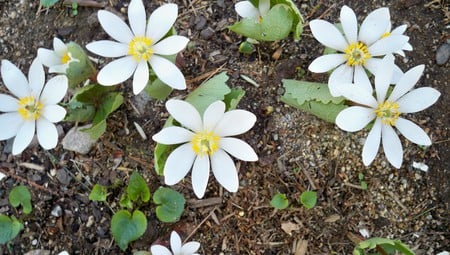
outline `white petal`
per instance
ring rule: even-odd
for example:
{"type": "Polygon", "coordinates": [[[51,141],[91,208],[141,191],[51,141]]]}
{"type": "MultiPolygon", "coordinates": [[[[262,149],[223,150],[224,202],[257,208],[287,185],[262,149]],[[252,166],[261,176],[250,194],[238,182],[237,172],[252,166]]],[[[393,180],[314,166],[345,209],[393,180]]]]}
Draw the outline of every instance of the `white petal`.
{"type": "Polygon", "coordinates": [[[129,5],[128,10],[128,17],[131,28],[135,36],[145,36],[146,24],[146,17],[145,8],[142,2],[142,0],[132,0],[129,5]]]}
{"type": "Polygon", "coordinates": [[[220,148],[221,148],[236,158],[245,161],[256,161],[258,160],[258,156],[250,145],[240,139],[235,138],[231,137],[225,137],[220,139],[220,148]]]}
{"type": "Polygon", "coordinates": [[[208,106],[203,115],[203,129],[209,131],[214,130],[217,124],[223,116],[226,107],[224,102],[220,101],[216,101],[212,103],[212,104],[208,106]]]}
{"type": "Polygon", "coordinates": [[[237,192],[239,185],[238,175],[236,167],[233,161],[228,154],[219,148],[211,157],[211,165],[212,171],[217,181],[227,190],[231,192],[237,192]]]}
{"type": "Polygon", "coordinates": [[[371,121],[375,118],[375,114],[373,109],[359,106],[353,106],[347,108],[343,110],[337,115],[336,120],[336,125],[340,128],[346,131],[353,132],[358,131],[365,127],[371,121]]]}
{"type": "Polygon", "coordinates": [[[347,6],[345,5],[344,5],[341,10],[340,15],[340,19],[344,33],[346,37],[349,44],[353,43],[357,41],[357,32],[358,34],[357,28],[358,30],[357,18],[353,10],[347,6]]]}
{"type": "Polygon", "coordinates": [[[44,69],[42,64],[38,58],[35,58],[30,66],[30,69],[28,75],[29,85],[32,91],[33,95],[38,96],[39,96],[41,92],[45,82],[45,74],[44,69]]]}
{"type": "Polygon", "coordinates": [[[195,241],[191,241],[183,245],[181,250],[181,254],[186,255],[190,255],[195,253],[200,247],[200,243],[195,241]]]}
{"type": "Polygon", "coordinates": [[[18,130],[15,138],[13,144],[12,150],[12,154],[15,155],[22,153],[22,152],[31,142],[34,136],[35,132],[35,122],[34,120],[32,121],[27,121],[23,122],[23,124],[18,130]]]}
{"type": "MultiPolygon", "coordinates": [[[[17,99],[11,96],[4,94],[0,94],[0,111],[3,112],[10,112],[17,111],[18,109],[18,103],[19,103],[17,99]]],[[[2,125],[1,123],[0,125],[2,125]]]]}
{"type": "Polygon", "coordinates": [[[20,115],[16,112],[10,112],[8,113],[0,114],[0,141],[15,137],[19,129],[22,125],[24,121],[20,115]]]}
{"type": "Polygon", "coordinates": [[[215,134],[221,137],[238,135],[246,132],[251,129],[254,125],[256,121],[256,116],[252,113],[248,111],[238,109],[240,110],[235,110],[229,111],[225,113],[222,118],[217,124],[214,130],[215,134]]]}
{"type": "Polygon", "coordinates": [[[114,39],[120,42],[127,44],[132,40],[134,36],[129,28],[124,21],[114,14],[108,11],[100,10],[98,13],[98,18],[101,25],[107,34],[111,36],[114,39]]]}
{"type": "Polygon", "coordinates": [[[149,62],[153,70],[158,78],[163,82],[171,87],[175,89],[182,90],[186,88],[186,83],[185,79],[183,75],[176,65],[164,58],[156,55],[154,55],[150,58],[149,62]]]}
{"type": "Polygon", "coordinates": [[[66,76],[64,75],[58,75],[49,80],[45,86],[42,92],[40,99],[43,103],[45,105],[53,105],[58,103],[63,99],[66,94],[68,87],[68,80],[66,76]]]}
{"type": "Polygon", "coordinates": [[[396,84],[392,92],[389,97],[388,101],[397,101],[397,99],[404,95],[414,87],[414,86],[418,81],[423,73],[425,67],[424,65],[420,65],[411,69],[401,76],[399,80],[396,84]]]}
{"type": "Polygon", "coordinates": [[[162,40],[153,46],[153,50],[155,54],[162,55],[172,55],[176,54],[184,49],[189,41],[189,39],[183,36],[173,35],[162,40]]]}
{"type": "Polygon", "coordinates": [[[343,53],[348,44],[340,31],[332,24],[326,21],[322,20],[314,20],[310,22],[310,28],[313,35],[320,43],[330,48],[338,50],[343,53]]]}
{"type": "Polygon", "coordinates": [[[368,49],[369,53],[373,56],[382,56],[384,55],[393,53],[401,49],[409,39],[409,37],[402,35],[391,35],[389,36],[384,38],[377,41],[371,45],[368,49]]]}
{"type": "Polygon", "coordinates": [[[210,164],[209,157],[207,156],[202,156],[204,157],[197,156],[194,162],[193,168],[191,176],[193,189],[196,196],[201,199],[204,196],[208,182],[210,170],[210,164]]]}
{"type": "Polygon", "coordinates": [[[43,109],[42,110],[42,116],[46,118],[49,121],[55,123],[63,120],[66,114],[66,110],[62,106],[56,105],[45,105],[43,109]]]}
{"type": "Polygon", "coordinates": [[[29,96],[31,94],[31,90],[28,84],[28,82],[24,74],[13,64],[7,60],[2,60],[1,64],[1,74],[4,84],[12,94],[18,98],[29,96]]]}
{"type": "Polygon", "coordinates": [[[368,91],[361,86],[359,86],[355,84],[343,84],[340,89],[341,95],[348,99],[349,100],[359,104],[365,105],[371,108],[376,108],[378,105],[378,103],[372,95],[372,93],[368,91]]]}
{"type": "Polygon", "coordinates": [[[344,54],[327,54],[317,58],[309,65],[308,69],[313,72],[317,73],[321,73],[326,72],[335,68],[339,65],[345,62],[344,54]]]}
{"type": "Polygon", "coordinates": [[[55,65],[61,64],[61,58],[53,51],[48,49],[40,48],[38,50],[38,56],[44,66],[49,67],[55,65]]]}
{"type": "Polygon", "coordinates": [[[187,102],[181,100],[171,99],[166,102],[166,107],[171,116],[176,120],[182,125],[186,127],[195,132],[203,132],[202,120],[196,108],[187,102]]]}
{"type": "Polygon", "coordinates": [[[381,125],[382,127],[381,119],[376,119],[374,124],[366,139],[362,152],[362,157],[364,165],[367,166],[371,164],[375,158],[378,152],[380,144],[381,136],[381,125]]]}
{"type": "Polygon", "coordinates": [[[68,65],[70,63],[65,63],[67,64],[56,65],[49,67],[49,73],[66,74],[66,69],[67,71],[68,65]]]}
{"type": "Polygon", "coordinates": [[[375,76],[375,88],[378,102],[380,102],[380,103],[385,101],[387,92],[391,82],[393,72],[394,60],[393,56],[391,55],[386,55],[381,61],[375,76]]]}
{"type": "Polygon", "coordinates": [[[235,4],[235,9],[238,15],[244,18],[248,18],[255,19],[259,17],[260,13],[258,9],[252,3],[248,1],[241,1],[235,4]]]}
{"type": "Polygon", "coordinates": [[[127,56],[122,58],[115,60],[111,62],[102,68],[99,72],[97,78],[98,82],[102,85],[107,86],[115,85],[121,83],[130,78],[133,73],[136,69],[138,63],[134,60],[132,56],[127,56]]]}
{"type": "Polygon", "coordinates": [[[53,42],[53,47],[56,54],[57,55],[61,57],[65,55],[67,51],[67,47],[65,43],[63,41],[56,37],[54,37],[53,42]]]}
{"type": "Polygon", "coordinates": [[[403,151],[401,143],[399,138],[394,129],[389,125],[382,125],[382,139],[383,149],[387,159],[394,167],[399,168],[400,168],[403,160],[403,151]]]}
{"type": "Polygon", "coordinates": [[[270,0],[259,0],[259,3],[258,8],[261,16],[264,16],[269,12],[270,8],[270,0]]]}
{"type": "Polygon", "coordinates": [[[151,248],[151,253],[157,255],[173,255],[171,251],[165,247],[161,245],[152,245],[151,248]]]}
{"type": "Polygon", "coordinates": [[[370,93],[374,92],[370,81],[365,70],[362,66],[358,65],[359,66],[355,66],[354,78],[354,82],[356,86],[360,86],[361,87],[370,93]]]}
{"type": "Polygon", "coordinates": [[[441,94],[440,92],[433,88],[427,87],[420,87],[422,88],[415,89],[406,94],[396,101],[399,105],[399,111],[403,113],[412,113],[424,110],[434,104],[438,99],[441,94]]]}
{"type": "Polygon", "coordinates": [[[402,70],[394,63],[393,70],[392,78],[390,84],[396,84],[403,75],[404,74],[402,70]]]}
{"type": "Polygon", "coordinates": [[[178,15],[178,6],[175,4],[165,4],[153,11],[149,18],[148,23],[146,34],[148,38],[149,36],[154,42],[158,42],[171,28],[175,22],[178,15]]]}
{"type": "Polygon", "coordinates": [[[140,93],[146,86],[149,80],[149,72],[148,63],[145,61],[141,61],[138,65],[134,73],[133,80],[133,93],[136,95],[140,93]]]}
{"type": "Polygon", "coordinates": [[[344,84],[352,83],[353,81],[353,76],[354,68],[349,66],[345,64],[343,64],[335,69],[331,74],[329,78],[328,83],[329,89],[332,96],[337,97],[341,95],[340,91],[340,87],[344,84]]]}
{"type": "Polygon", "coordinates": [[[180,253],[181,249],[182,243],[181,239],[177,232],[173,231],[171,232],[170,241],[171,249],[175,254],[180,253]]]}
{"type": "Polygon", "coordinates": [[[189,143],[181,145],[174,150],[168,157],[165,164],[164,169],[165,184],[169,185],[173,185],[177,183],[183,179],[187,174],[191,168],[194,161],[196,155],[192,149],[192,145],[189,143]]]}
{"type": "Polygon", "coordinates": [[[86,48],[90,51],[98,55],[105,57],[120,57],[124,56],[128,54],[128,45],[123,43],[113,41],[105,40],[100,40],[102,41],[98,41],[92,42],[86,45],[86,48]]]}
{"type": "Polygon", "coordinates": [[[374,57],[367,59],[367,60],[364,65],[364,66],[371,74],[376,75],[376,72],[381,62],[381,59],[379,58],[375,58],[374,57]]]}
{"type": "Polygon", "coordinates": [[[172,127],[167,127],[163,129],[152,137],[153,140],[159,143],[169,145],[182,143],[186,142],[191,141],[194,134],[190,131],[184,128],[175,126],[170,126],[172,127]]]}
{"type": "Polygon", "coordinates": [[[37,137],[40,145],[46,150],[52,149],[56,147],[58,140],[58,133],[55,125],[48,120],[44,118],[39,118],[36,123],[36,127],[37,137]]]}
{"type": "Polygon", "coordinates": [[[381,38],[381,36],[385,33],[388,28],[390,21],[389,9],[385,7],[379,8],[370,13],[365,19],[361,25],[360,30],[358,37],[358,40],[363,42],[369,46],[376,41],[381,38]]]}
{"type": "Polygon", "coordinates": [[[403,118],[398,118],[395,123],[395,127],[399,130],[401,134],[414,143],[420,145],[428,146],[432,144],[431,140],[424,130],[414,123],[410,121],[403,118]]]}

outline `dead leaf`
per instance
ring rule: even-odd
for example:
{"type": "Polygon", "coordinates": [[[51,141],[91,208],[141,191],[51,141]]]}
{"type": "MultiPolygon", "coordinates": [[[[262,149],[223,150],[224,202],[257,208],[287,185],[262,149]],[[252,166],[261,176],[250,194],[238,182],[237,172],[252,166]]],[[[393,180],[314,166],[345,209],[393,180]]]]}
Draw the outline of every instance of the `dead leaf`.
{"type": "Polygon", "coordinates": [[[332,223],[338,221],[340,219],[340,215],[336,214],[332,214],[334,215],[331,215],[324,220],[327,223],[332,223]]]}
{"type": "Polygon", "coordinates": [[[299,230],[299,226],[297,224],[290,222],[286,222],[281,224],[281,228],[283,231],[289,235],[292,235],[292,231],[297,231],[299,230]]]}
{"type": "Polygon", "coordinates": [[[308,242],[307,240],[297,240],[296,246],[295,247],[295,251],[294,255],[305,255],[307,250],[308,242]]]}

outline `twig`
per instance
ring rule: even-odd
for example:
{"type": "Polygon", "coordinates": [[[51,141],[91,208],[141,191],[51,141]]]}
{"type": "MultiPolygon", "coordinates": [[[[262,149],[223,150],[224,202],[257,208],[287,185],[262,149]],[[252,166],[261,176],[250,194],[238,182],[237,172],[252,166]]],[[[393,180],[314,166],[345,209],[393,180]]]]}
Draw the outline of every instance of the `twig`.
{"type": "Polygon", "coordinates": [[[4,174],[9,176],[21,182],[23,182],[29,184],[30,186],[35,188],[46,192],[56,196],[59,196],[60,194],[45,187],[34,182],[21,177],[13,173],[6,170],[6,168],[0,167],[0,172],[4,173],[4,174]]]}
{"type": "Polygon", "coordinates": [[[210,212],[199,224],[189,235],[186,239],[185,241],[188,241],[197,231],[206,221],[209,217],[211,217],[213,211],[217,209],[217,207],[214,207],[210,212]]]}
{"type": "Polygon", "coordinates": [[[407,207],[404,205],[403,204],[398,198],[395,194],[388,190],[386,190],[387,192],[394,200],[405,212],[408,212],[409,211],[407,207]]]}
{"type": "Polygon", "coordinates": [[[213,76],[217,73],[222,70],[226,63],[220,66],[220,67],[216,69],[203,74],[192,79],[186,81],[187,84],[189,84],[200,81],[206,79],[208,79],[213,76]]]}

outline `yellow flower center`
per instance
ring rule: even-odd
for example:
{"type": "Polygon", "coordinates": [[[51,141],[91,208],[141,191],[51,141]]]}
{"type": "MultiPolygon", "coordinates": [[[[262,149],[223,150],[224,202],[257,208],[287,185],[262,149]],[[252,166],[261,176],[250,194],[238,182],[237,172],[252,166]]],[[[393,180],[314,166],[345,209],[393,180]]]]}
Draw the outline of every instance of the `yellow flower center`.
{"type": "Polygon", "coordinates": [[[43,105],[40,101],[36,100],[35,97],[31,96],[27,96],[27,97],[20,98],[19,103],[18,101],[19,107],[18,112],[21,117],[25,120],[35,120],[39,118],[41,116],[43,105]]]}
{"type": "Polygon", "coordinates": [[[347,65],[351,66],[360,65],[364,65],[366,60],[370,58],[371,58],[371,54],[368,52],[368,48],[364,43],[360,42],[356,42],[347,46],[347,47],[344,52],[345,52],[345,57],[347,60],[347,65]]]}
{"type": "Polygon", "coordinates": [[[70,54],[69,56],[69,52],[67,52],[61,57],[61,61],[63,65],[64,64],[68,63],[71,59],[70,54]]]}
{"type": "Polygon", "coordinates": [[[394,126],[394,125],[400,114],[399,109],[399,105],[397,104],[399,103],[386,101],[382,103],[379,103],[378,107],[375,111],[376,114],[378,118],[381,118],[382,123],[388,125],[394,126]]]}
{"type": "Polygon", "coordinates": [[[385,32],[381,37],[381,38],[385,38],[391,35],[391,33],[389,32],[385,32]]]}
{"type": "Polygon", "coordinates": [[[212,155],[219,147],[219,143],[220,137],[211,132],[202,132],[200,133],[196,133],[193,137],[191,141],[193,151],[198,155],[201,156],[208,155],[212,155]]]}
{"type": "Polygon", "coordinates": [[[144,36],[138,36],[134,38],[133,38],[129,44],[128,47],[128,54],[134,57],[132,58],[138,62],[139,62],[143,60],[146,61],[150,59],[153,54],[152,43],[152,39],[144,36]]]}

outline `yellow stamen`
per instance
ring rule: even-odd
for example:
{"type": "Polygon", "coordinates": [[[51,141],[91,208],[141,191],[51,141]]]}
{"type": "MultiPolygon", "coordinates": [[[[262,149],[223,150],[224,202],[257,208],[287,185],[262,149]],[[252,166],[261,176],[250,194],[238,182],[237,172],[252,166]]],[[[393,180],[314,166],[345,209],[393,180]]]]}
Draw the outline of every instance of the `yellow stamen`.
{"type": "Polygon", "coordinates": [[[32,96],[28,96],[26,97],[20,98],[19,103],[18,101],[19,107],[18,112],[21,117],[25,120],[34,120],[38,119],[41,115],[41,111],[43,107],[43,104],[32,96]]]}
{"type": "Polygon", "coordinates": [[[67,52],[61,57],[61,61],[63,65],[64,64],[68,63],[71,59],[70,54],[69,56],[69,52],[67,52]]]}
{"type": "Polygon", "coordinates": [[[371,58],[371,54],[368,52],[368,48],[364,43],[360,42],[356,42],[347,46],[347,47],[344,52],[345,52],[345,56],[344,56],[347,60],[347,65],[351,66],[360,65],[364,65],[366,60],[370,58],[371,58]]]}
{"type": "Polygon", "coordinates": [[[134,57],[132,58],[138,62],[139,62],[143,60],[146,61],[150,59],[153,54],[152,43],[152,39],[144,36],[138,36],[134,38],[133,38],[131,42],[129,43],[128,48],[128,54],[134,57]]]}
{"type": "Polygon", "coordinates": [[[201,157],[205,155],[212,155],[219,147],[219,143],[220,137],[216,135],[211,132],[203,132],[199,133],[196,133],[193,137],[191,141],[193,151],[198,155],[201,157]]]}
{"type": "Polygon", "coordinates": [[[391,33],[389,32],[385,32],[381,37],[381,38],[385,38],[391,35],[391,33]]]}
{"type": "Polygon", "coordinates": [[[400,113],[399,111],[399,107],[398,103],[386,101],[382,103],[379,103],[378,107],[375,111],[376,114],[378,118],[381,118],[382,123],[388,125],[394,126],[396,121],[399,117],[400,113]]]}

